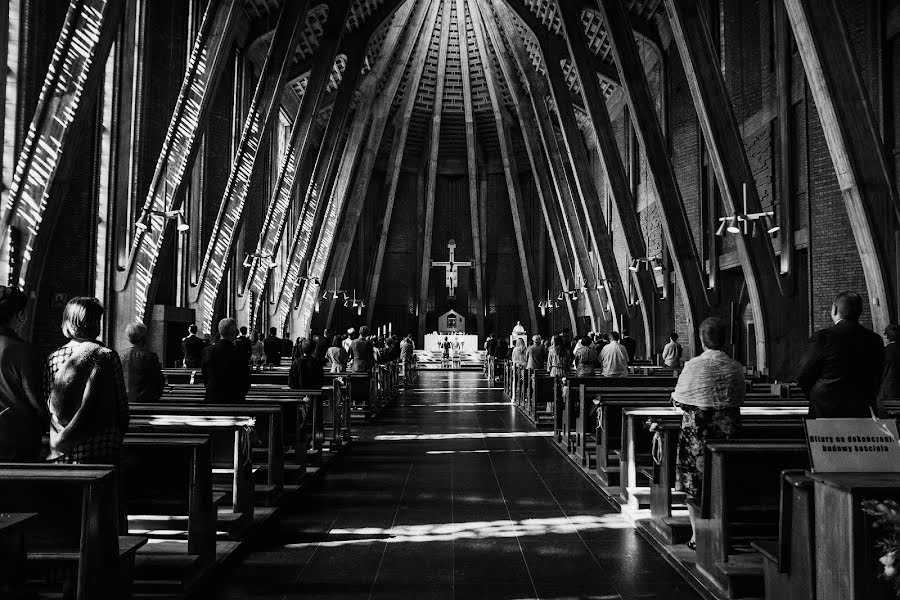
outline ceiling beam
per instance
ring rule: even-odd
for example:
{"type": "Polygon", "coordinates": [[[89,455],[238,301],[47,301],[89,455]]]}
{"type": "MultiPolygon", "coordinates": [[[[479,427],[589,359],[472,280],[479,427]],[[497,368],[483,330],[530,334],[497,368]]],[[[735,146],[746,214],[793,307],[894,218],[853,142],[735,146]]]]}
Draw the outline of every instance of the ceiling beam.
{"type": "MultiPolygon", "coordinates": [[[[149,210],[165,211],[174,210],[176,198],[182,198],[200,145],[208,111],[217,90],[219,81],[230,59],[233,42],[242,18],[242,4],[240,0],[217,0],[208,4],[187,64],[180,90],[141,212],[149,210]]],[[[132,319],[143,321],[147,318],[148,298],[154,297],[159,277],[154,269],[166,235],[173,228],[164,218],[156,214],[150,216],[151,227],[134,238],[125,269],[116,275],[116,289],[123,301],[132,307],[132,319]]]]}
{"type": "Polygon", "coordinates": [[[890,240],[900,220],[900,201],[892,181],[878,125],[842,18],[835,2],[828,0],[784,0],[784,6],[791,24],[811,93],[816,106],[855,240],[865,278],[874,331],[881,331],[892,322],[893,308],[900,299],[892,298],[886,261],[889,251],[890,240]],[[894,218],[885,219],[884,215],[891,212],[894,218]],[[889,240],[886,247],[880,240],[889,240]]]}
{"type": "Polygon", "coordinates": [[[432,117],[431,132],[431,143],[427,173],[426,192],[426,211],[423,236],[423,256],[420,277],[418,331],[419,336],[424,336],[426,322],[428,293],[431,268],[431,251],[434,222],[434,210],[436,198],[436,183],[444,89],[448,50],[449,30],[451,12],[450,5],[451,0],[443,0],[443,9],[437,70],[437,78],[432,117]]]}
{"type": "Polygon", "coordinates": [[[503,117],[504,108],[501,104],[498,86],[491,61],[491,56],[479,14],[473,11],[472,16],[476,42],[480,55],[499,140],[504,173],[507,185],[507,192],[518,251],[523,284],[527,306],[533,333],[538,331],[535,295],[532,278],[534,272],[532,251],[527,229],[527,219],[520,187],[519,174],[515,153],[510,140],[510,131],[503,117]]]}
{"type": "MultiPolygon", "coordinates": [[[[476,152],[475,125],[471,93],[471,79],[468,46],[468,31],[466,23],[466,0],[456,0],[457,29],[459,42],[466,136],[467,179],[473,246],[473,267],[476,291],[476,311],[477,333],[480,339],[485,338],[484,311],[483,267],[479,202],[479,191],[476,152]]],[[[470,16],[474,25],[474,10],[470,16]]]]}
{"type": "MultiPolygon", "coordinates": [[[[330,7],[329,14],[316,55],[318,62],[314,65],[289,136],[287,150],[281,159],[276,181],[266,208],[266,212],[254,254],[248,271],[245,289],[261,298],[269,282],[272,269],[262,256],[276,257],[286,224],[288,210],[294,197],[299,177],[298,168],[307,162],[313,146],[311,132],[320,106],[330,81],[337,52],[350,11],[351,0],[334,0],[330,7]]],[[[350,85],[355,85],[356,77],[361,69],[365,43],[361,42],[354,50],[355,64],[345,63],[344,75],[350,85]]],[[[255,327],[258,311],[255,306],[251,306],[250,325],[255,327]]],[[[303,209],[308,207],[305,203],[303,209]]]]}
{"type": "MultiPolygon", "coordinates": [[[[597,79],[591,76],[589,68],[589,48],[579,15],[564,11],[561,14],[568,49],[580,81],[586,110],[595,135],[597,151],[606,175],[606,183],[617,210],[627,248],[632,258],[649,256],[637,210],[637,204],[623,163],[603,92],[597,79]]],[[[651,316],[659,312],[654,305],[657,301],[655,272],[648,268],[630,272],[638,295],[644,322],[645,344],[648,354],[655,353],[655,323],[651,321],[651,316]]],[[[588,205],[600,207],[600,197],[593,180],[588,177],[588,205]],[[593,199],[589,198],[593,187],[593,199]]],[[[576,138],[576,155],[581,154],[580,138],[576,138]]],[[[633,169],[637,166],[632,162],[629,167],[633,169]]],[[[606,219],[613,221],[611,213],[606,219]]],[[[565,111],[560,110],[561,119],[565,111]]],[[[629,28],[628,35],[633,39],[629,28]]]]}
{"type": "Polygon", "coordinates": [[[285,2],[282,8],[275,34],[269,47],[263,67],[250,104],[251,109],[246,118],[216,219],[211,230],[209,241],[198,276],[198,283],[192,301],[199,310],[198,323],[202,331],[210,331],[215,314],[215,305],[219,290],[242,218],[246,198],[256,159],[264,132],[278,113],[280,95],[283,87],[286,68],[293,60],[293,53],[302,31],[310,0],[300,2],[285,2]]]}
{"type": "Polygon", "coordinates": [[[420,44],[416,55],[411,64],[411,72],[405,91],[406,95],[395,118],[395,126],[391,152],[388,164],[389,182],[383,222],[371,270],[369,291],[367,297],[367,322],[372,322],[388,239],[394,206],[396,198],[407,139],[420,82],[427,63],[426,59],[428,50],[428,44],[420,44]]]}
{"type": "MultiPolygon", "coordinates": [[[[739,126],[721,70],[720,64],[706,18],[698,0],[665,0],[666,10],[704,137],[719,186],[724,206],[728,214],[761,211],[761,205],[739,126]],[[741,188],[746,189],[746,212],[742,200],[741,188]]],[[[768,235],[755,240],[736,234],[734,239],[740,261],[753,316],[757,342],[755,362],[768,372],[769,361],[768,342],[776,338],[766,317],[780,301],[775,293],[784,284],[779,279],[779,265],[768,235]],[[772,293],[763,293],[766,288],[772,293]]],[[[786,322],[791,319],[778,318],[786,322]]]]}
{"type": "MultiPolygon", "coordinates": [[[[486,17],[483,12],[481,19],[498,59],[503,76],[509,88],[528,156],[542,214],[548,234],[548,238],[560,284],[565,287],[567,281],[575,281],[575,267],[569,252],[574,245],[565,241],[569,234],[565,229],[548,173],[548,167],[541,151],[541,144],[532,107],[521,100],[531,93],[522,87],[519,75],[508,54],[492,14],[486,17]]],[[[565,301],[572,331],[577,331],[577,323],[573,303],[569,295],[565,295],[565,301]]],[[[588,306],[593,320],[595,301],[591,301],[591,295],[599,297],[593,280],[588,290],[588,306]]]]}
{"type": "MultiPolygon", "coordinates": [[[[609,308],[609,301],[604,302],[599,293],[600,282],[595,272],[596,268],[591,260],[589,248],[583,232],[582,221],[577,212],[573,191],[567,180],[568,166],[564,158],[565,150],[559,146],[555,130],[552,124],[554,120],[544,100],[551,94],[546,79],[535,70],[521,38],[514,28],[512,15],[504,4],[504,0],[494,0],[494,6],[499,12],[499,19],[506,36],[507,44],[518,67],[524,78],[525,89],[531,101],[537,127],[548,164],[562,221],[574,258],[587,289],[589,305],[594,320],[593,329],[599,330],[609,308]]],[[[604,286],[609,285],[604,279],[604,286]]]]}
{"type": "MultiPolygon", "coordinates": [[[[377,64],[380,74],[372,79],[373,88],[386,72],[389,78],[378,96],[363,96],[359,105],[360,109],[365,108],[371,116],[371,124],[365,119],[357,119],[354,127],[359,127],[362,134],[369,135],[347,146],[349,150],[344,156],[331,201],[336,203],[332,215],[336,220],[335,234],[340,233],[335,243],[334,235],[319,237],[317,252],[319,259],[312,261],[317,269],[320,261],[327,265],[329,273],[328,279],[335,281],[338,286],[342,284],[346,268],[356,235],[357,226],[364,206],[366,194],[391,105],[401,82],[403,73],[422,34],[422,43],[428,44],[427,34],[422,33],[434,27],[439,3],[435,0],[421,1],[409,0],[415,9],[410,17],[411,26],[395,58],[392,51],[397,44],[397,38],[392,44],[384,43],[384,56],[377,64]]],[[[335,305],[333,300],[329,305],[326,323],[330,325],[335,305]]],[[[367,114],[358,109],[357,114],[367,114]]]]}

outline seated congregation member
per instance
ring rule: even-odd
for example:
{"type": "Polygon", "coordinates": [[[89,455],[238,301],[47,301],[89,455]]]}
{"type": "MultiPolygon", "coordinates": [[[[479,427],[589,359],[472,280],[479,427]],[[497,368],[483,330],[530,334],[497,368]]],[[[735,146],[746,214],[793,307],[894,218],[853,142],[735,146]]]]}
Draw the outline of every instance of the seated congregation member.
{"type": "Polygon", "coordinates": [[[598,364],[599,358],[598,354],[592,345],[590,337],[584,336],[578,343],[574,351],[574,361],[577,376],[582,377],[595,375],[595,370],[598,364]]]}
{"type": "Polygon", "coordinates": [[[0,462],[30,462],[39,460],[42,448],[42,436],[46,429],[47,418],[42,387],[42,372],[43,362],[33,345],[24,341],[18,332],[26,321],[27,294],[13,287],[0,286],[0,462]]]}
{"type": "Polygon", "coordinates": [[[235,340],[235,346],[242,357],[244,357],[246,363],[249,364],[252,353],[252,342],[248,334],[248,329],[245,325],[239,328],[239,334],[235,340]]]}
{"type": "Polygon", "coordinates": [[[327,365],[331,373],[344,373],[349,359],[347,352],[343,349],[343,339],[339,336],[334,336],[331,344],[326,353],[326,357],[327,365]]]}
{"type": "Polygon", "coordinates": [[[885,327],[885,336],[888,342],[884,351],[885,355],[882,372],[882,380],[879,392],[878,399],[880,409],[879,414],[884,414],[883,403],[889,400],[900,401],[900,350],[897,342],[900,337],[900,326],[892,324],[885,327]]]}
{"type": "Polygon", "coordinates": [[[635,355],[637,347],[637,342],[634,338],[630,337],[629,333],[627,330],[623,332],[620,343],[626,350],[628,354],[628,363],[629,365],[633,363],[635,359],[635,355]]]}
{"type": "Polygon", "coordinates": [[[283,346],[282,341],[277,335],[277,328],[271,327],[268,334],[263,343],[267,366],[280,366],[281,362],[283,346]]]}
{"type": "MultiPolygon", "coordinates": [[[[725,439],[738,435],[740,429],[740,407],[745,400],[746,386],[742,365],[728,356],[722,349],[727,341],[726,327],[722,319],[708,318],[701,323],[699,332],[704,352],[686,363],[672,395],[673,404],[683,409],[682,426],[677,447],[677,487],[689,496],[699,497],[702,489],[702,476],[706,440],[725,439]]],[[[696,531],[696,513],[689,505],[689,515],[692,527],[696,531]]],[[[695,549],[695,539],[693,534],[688,546],[695,549]]]]}
{"type": "Polygon", "coordinates": [[[540,335],[534,335],[532,339],[532,344],[526,349],[526,368],[531,370],[540,369],[544,369],[546,361],[546,357],[542,343],[542,339],[540,335]]]}
{"type": "Polygon", "coordinates": [[[369,328],[366,326],[362,326],[359,331],[359,336],[350,343],[349,357],[352,361],[352,372],[367,372],[371,370],[375,363],[374,349],[372,343],[369,339],[369,328]]]}
{"type": "Polygon", "coordinates": [[[324,375],[322,367],[319,361],[315,358],[316,344],[314,341],[304,338],[301,349],[302,355],[293,360],[289,373],[289,386],[293,389],[320,389],[324,382],[324,375]]]}
{"type": "Polygon", "coordinates": [[[809,342],[809,346],[800,364],[797,380],[809,400],[809,418],[844,418],[865,417],[870,415],[870,408],[874,410],[881,379],[884,356],[884,347],[881,337],[858,323],[863,307],[861,296],[853,292],[842,292],[836,296],[832,304],[831,315],[834,326],[814,332],[809,342]]]}
{"type": "Polygon", "coordinates": [[[127,394],[129,403],[157,402],[162,395],[165,381],[157,354],[146,349],[147,333],[147,327],[142,323],[135,322],[129,324],[126,328],[126,336],[132,345],[122,353],[121,359],[127,394]]]}
{"type": "Polygon", "coordinates": [[[515,343],[515,346],[512,351],[511,359],[514,365],[525,367],[527,363],[525,342],[523,338],[518,338],[515,343]]]}
{"type": "Polygon", "coordinates": [[[610,341],[602,350],[600,354],[600,360],[602,368],[602,375],[606,377],[624,377],[628,375],[628,371],[629,355],[625,347],[621,344],[619,333],[612,330],[609,334],[610,341]]]}
{"type": "Polygon", "coordinates": [[[224,318],[219,322],[218,327],[220,338],[216,344],[205,349],[201,368],[203,375],[205,387],[205,402],[210,403],[220,404],[227,403],[240,403],[244,401],[251,384],[250,368],[243,360],[234,343],[238,331],[236,321],[232,318],[224,318]]]}
{"type": "Polygon", "coordinates": [[[104,308],[96,298],[76,297],[69,301],[64,310],[62,322],[62,333],[70,340],[48,357],[45,369],[45,393],[50,414],[50,460],[68,463],[99,463],[118,464],[122,440],[126,434],[129,422],[128,402],[121,362],[118,353],[96,341],[101,332],[101,324],[104,308]]]}
{"type": "Polygon", "coordinates": [[[681,371],[681,361],[683,353],[683,349],[678,341],[679,335],[673,331],[670,335],[670,340],[663,349],[662,358],[665,365],[673,369],[675,377],[678,377],[681,371]]]}
{"type": "Polygon", "coordinates": [[[189,331],[188,335],[182,339],[182,346],[184,358],[183,361],[183,366],[189,368],[197,368],[201,366],[203,350],[209,343],[197,336],[198,329],[195,324],[191,324],[188,329],[189,331]]]}

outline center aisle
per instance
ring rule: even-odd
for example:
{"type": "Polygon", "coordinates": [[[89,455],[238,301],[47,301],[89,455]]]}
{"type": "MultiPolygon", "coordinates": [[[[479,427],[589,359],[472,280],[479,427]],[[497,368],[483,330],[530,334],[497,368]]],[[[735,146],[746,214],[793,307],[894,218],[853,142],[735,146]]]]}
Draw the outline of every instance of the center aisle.
{"type": "Polygon", "coordinates": [[[233,568],[214,595],[218,598],[509,598],[693,599],[698,597],[680,577],[552,446],[548,435],[535,429],[504,400],[501,388],[490,388],[479,372],[421,372],[417,383],[380,416],[376,424],[362,429],[350,452],[325,476],[321,486],[301,496],[300,504],[280,519],[258,548],[233,568]]]}

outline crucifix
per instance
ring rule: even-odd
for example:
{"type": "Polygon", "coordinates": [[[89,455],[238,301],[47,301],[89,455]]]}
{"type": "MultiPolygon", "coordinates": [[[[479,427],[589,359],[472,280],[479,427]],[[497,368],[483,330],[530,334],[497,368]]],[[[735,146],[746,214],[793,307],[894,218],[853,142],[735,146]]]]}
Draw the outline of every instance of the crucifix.
{"type": "Polygon", "coordinates": [[[436,261],[432,260],[432,267],[445,267],[445,282],[448,289],[448,294],[450,298],[455,297],[455,289],[458,284],[458,267],[472,267],[472,261],[459,262],[455,261],[455,251],[456,245],[455,240],[451,239],[447,245],[449,252],[449,261],[436,261]]]}

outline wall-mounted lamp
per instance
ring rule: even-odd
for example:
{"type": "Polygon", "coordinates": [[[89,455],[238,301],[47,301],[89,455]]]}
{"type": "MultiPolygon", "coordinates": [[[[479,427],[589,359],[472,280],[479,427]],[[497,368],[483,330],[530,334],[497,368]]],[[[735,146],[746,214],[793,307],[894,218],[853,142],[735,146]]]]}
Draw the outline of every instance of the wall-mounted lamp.
{"type": "Polygon", "coordinates": [[[150,229],[150,219],[151,215],[161,216],[168,220],[171,219],[176,219],[177,223],[176,227],[178,232],[183,233],[189,231],[190,226],[186,221],[183,214],[180,210],[161,211],[161,210],[152,209],[143,212],[141,216],[135,223],[135,227],[140,233],[144,233],[150,229]]]}
{"type": "Polygon", "coordinates": [[[721,237],[727,233],[748,235],[752,233],[753,237],[759,237],[763,229],[770,235],[775,235],[781,228],[774,222],[774,211],[765,211],[753,213],[747,213],[747,184],[743,183],[743,204],[744,212],[719,218],[720,224],[715,234],[721,237]]]}

